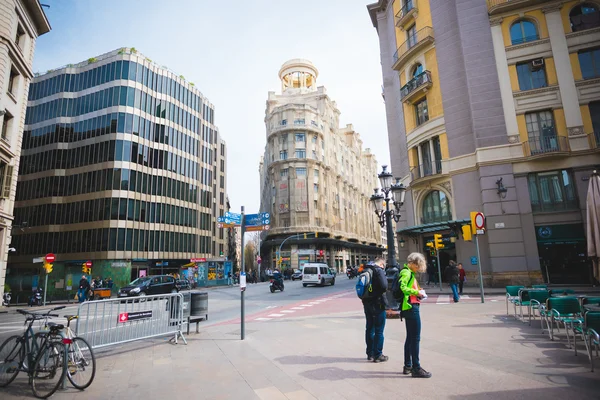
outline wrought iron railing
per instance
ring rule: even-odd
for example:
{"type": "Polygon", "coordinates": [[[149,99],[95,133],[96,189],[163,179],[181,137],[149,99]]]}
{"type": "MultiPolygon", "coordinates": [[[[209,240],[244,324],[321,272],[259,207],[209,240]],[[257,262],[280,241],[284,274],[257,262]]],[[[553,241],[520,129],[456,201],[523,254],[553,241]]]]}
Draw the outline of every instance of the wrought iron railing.
{"type": "Polygon", "coordinates": [[[418,44],[430,38],[433,39],[434,35],[434,30],[430,27],[425,27],[408,37],[408,38],[403,44],[399,46],[393,57],[393,62],[394,64],[405,54],[412,48],[418,44]]]}
{"type": "Polygon", "coordinates": [[[442,160],[433,160],[426,163],[421,164],[411,169],[411,175],[413,180],[442,173],[442,160]]]}
{"type": "Polygon", "coordinates": [[[405,4],[404,4],[396,15],[396,16],[399,20],[405,17],[409,12],[415,8],[415,6],[416,0],[407,0],[405,4]]]}
{"type": "Polygon", "coordinates": [[[431,71],[424,71],[412,79],[406,84],[401,88],[401,101],[411,93],[421,87],[429,83],[432,83],[431,75],[431,71]]]}
{"type": "Polygon", "coordinates": [[[567,137],[560,136],[556,135],[551,136],[535,137],[530,137],[528,141],[524,142],[525,152],[526,155],[536,155],[548,153],[569,151],[569,146],[567,137]]]}

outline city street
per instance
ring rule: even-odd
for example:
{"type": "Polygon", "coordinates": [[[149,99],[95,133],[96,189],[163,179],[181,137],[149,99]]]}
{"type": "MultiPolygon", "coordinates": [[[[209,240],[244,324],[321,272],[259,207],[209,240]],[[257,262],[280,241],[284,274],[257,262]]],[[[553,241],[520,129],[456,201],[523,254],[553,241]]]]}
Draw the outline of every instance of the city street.
{"type": "MultiPolygon", "coordinates": [[[[334,287],[303,288],[300,282],[286,282],[286,291],[270,294],[266,283],[248,287],[246,340],[239,341],[239,288],[217,288],[209,291],[209,321],[201,324],[200,334],[187,334],[188,345],[168,343],[167,337],[97,350],[97,371],[94,383],[84,394],[70,388],[53,396],[58,399],[117,399],[135,396],[140,398],[257,399],[375,399],[409,397],[424,399],[597,399],[600,385],[600,371],[590,372],[588,359],[580,342],[578,357],[567,347],[564,331],[553,341],[539,331],[539,320],[531,327],[506,315],[503,295],[489,295],[484,305],[474,296],[452,305],[430,288],[431,295],[422,307],[423,326],[421,348],[422,366],[433,373],[433,379],[417,380],[401,375],[404,336],[404,323],[398,320],[388,320],[384,353],[390,357],[389,362],[377,364],[367,362],[364,352],[364,319],[360,302],[353,292],[354,281],[341,277],[334,287]]],[[[31,391],[21,374],[6,390],[7,398],[31,398],[31,391]]],[[[0,317],[2,321],[16,316],[4,314],[0,317]]]]}

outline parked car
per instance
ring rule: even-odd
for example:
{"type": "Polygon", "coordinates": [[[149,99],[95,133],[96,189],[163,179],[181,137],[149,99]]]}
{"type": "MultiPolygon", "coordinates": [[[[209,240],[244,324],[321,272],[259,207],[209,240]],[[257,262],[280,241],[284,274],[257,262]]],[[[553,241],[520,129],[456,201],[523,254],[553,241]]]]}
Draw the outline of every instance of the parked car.
{"type": "Polygon", "coordinates": [[[189,290],[191,289],[191,285],[190,281],[183,279],[181,279],[176,281],[176,285],[179,291],[185,290],[189,290]]]}
{"type": "Polygon", "coordinates": [[[330,284],[333,286],[335,283],[335,276],[331,272],[327,264],[321,263],[306,263],[303,267],[302,274],[302,278],[303,286],[305,287],[311,284],[323,286],[326,284],[330,284]]]}
{"type": "Polygon", "coordinates": [[[302,278],[302,271],[295,269],[291,277],[292,282],[293,281],[297,280],[301,280],[302,278]]]}
{"type": "Polygon", "coordinates": [[[172,293],[176,293],[179,291],[174,277],[166,275],[160,275],[158,276],[150,276],[138,278],[126,286],[120,289],[118,293],[118,297],[131,297],[172,293]]]}

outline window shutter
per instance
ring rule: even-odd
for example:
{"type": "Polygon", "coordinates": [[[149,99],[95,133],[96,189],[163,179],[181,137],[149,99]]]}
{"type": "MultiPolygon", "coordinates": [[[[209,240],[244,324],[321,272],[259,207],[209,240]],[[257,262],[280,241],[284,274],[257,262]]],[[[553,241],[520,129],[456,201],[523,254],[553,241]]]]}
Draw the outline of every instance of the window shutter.
{"type": "Polygon", "coordinates": [[[8,199],[10,197],[11,183],[12,183],[13,169],[15,167],[7,165],[4,169],[4,173],[2,189],[2,198],[8,199]]]}

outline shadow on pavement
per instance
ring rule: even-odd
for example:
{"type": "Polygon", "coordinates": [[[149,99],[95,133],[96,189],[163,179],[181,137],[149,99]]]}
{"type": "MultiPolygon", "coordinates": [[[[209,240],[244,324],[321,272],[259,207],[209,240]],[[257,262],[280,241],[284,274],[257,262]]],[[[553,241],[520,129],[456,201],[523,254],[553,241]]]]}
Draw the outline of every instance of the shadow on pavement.
{"type": "Polygon", "coordinates": [[[313,365],[318,364],[347,363],[367,363],[366,357],[360,358],[338,357],[309,356],[298,356],[293,355],[289,356],[285,356],[277,358],[274,360],[282,364],[289,365],[293,365],[308,364],[313,365]]]}
{"type": "Polygon", "coordinates": [[[308,379],[312,380],[331,381],[349,379],[356,379],[391,378],[402,378],[406,377],[401,372],[381,371],[370,371],[348,370],[335,367],[326,367],[302,372],[299,374],[308,379]]]}
{"type": "Polygon", "coordinates": [[[573,399],[587,399],[598,398],[597,396],[593,397],[580,397],[581,393],[577,393],[577,392],[567,388],[558,388],[553,388],[525,389],[490,392],[485,392],[469,394],[451,395],[446,398],[452,400],[523,400],[521,399],[534,400],[573,399]]]}

